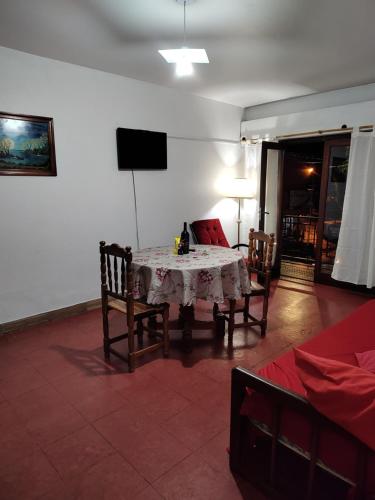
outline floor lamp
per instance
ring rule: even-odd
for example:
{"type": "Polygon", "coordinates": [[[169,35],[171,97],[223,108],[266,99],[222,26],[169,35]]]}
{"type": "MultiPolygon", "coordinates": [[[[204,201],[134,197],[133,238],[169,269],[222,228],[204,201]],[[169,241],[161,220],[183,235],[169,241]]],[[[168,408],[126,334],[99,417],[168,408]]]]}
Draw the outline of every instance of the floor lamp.
{"type": "Polygon", "coordinates": [[[225,197],[237,199],[238,201],[238,217],[236,222],[238,226],[237,230],[237,234],[238,244],[240,244],[240,234],[241,214],[241,200],[246,199],[250,199],[254,198],[253,194],[253,186],[251,181],[247,178],[233,178],[227,185],[223,193],[225,197]]]}

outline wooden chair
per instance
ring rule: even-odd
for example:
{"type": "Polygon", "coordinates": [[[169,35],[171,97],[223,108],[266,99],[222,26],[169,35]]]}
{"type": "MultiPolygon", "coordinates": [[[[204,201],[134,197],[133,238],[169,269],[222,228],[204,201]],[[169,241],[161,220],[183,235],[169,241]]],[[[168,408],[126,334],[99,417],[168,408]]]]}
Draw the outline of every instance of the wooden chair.
{"type": "Polygon", "coordinates": [[[103,325],[104,338],[103,343],[105,359],[109,360],[111,353],[128,363],[130,372],[134,371],[136,357],[163,347],[164,357],[168,356],[169,342],[168,320],[169,316],[169,304],[165,304],[152,306],[142,302],[133,300],[133,280],[131,247],[122,248],[117,244],[106,245],[105,241],[100,241],[101,286],[103,325]],[[115,310],[126,315],[127,327],[127,332],[110,339],[108,315],[111,310],[115,310]],[[112,344],[128,338],[128,356],[126,357],[112,348],[112,344]],[[145,329],[154,338],[159,340],[153,344],[143,348],[143,334],[145,329]],[[162,317],[162,334],[153,328],[156,324],[156,317],[159,313],[162,317]],[[142,321],[149,318],[148,326],[144,326],[142,321]],[[137,350],[135,346],[135,336],[137,336],[137,350]]]}
{"type": "MultiPolygon", "coordinates": [[[[244,295],[244,304],[241,308],[236,308],[236,299],[229,300],[229,310],[220,312],[217,304],[214,305],[214,313],[216,320],[222,323],[223,318],[228,322],[228,342],[232,344],[234,328],[248,326],[260,326],[261,332],[261,337],[265,336],[267,325],[268,302],[270,289],[273,253],[275,241],[274,233],[268,235],[261,231],[256,232],[252,227],[249,233],[249,243],[247,267],[251,284],[251,292],[244,295]],[[263,309],[261,318],[256,318],[249,313],[250,298],[256,296],[263,296],[263,309]],[[243,323],[235,323],[235,313],[243,313],[243,323]]],[[[217,327],[218,331],[222,330],[222,327],[217,327]]]]}

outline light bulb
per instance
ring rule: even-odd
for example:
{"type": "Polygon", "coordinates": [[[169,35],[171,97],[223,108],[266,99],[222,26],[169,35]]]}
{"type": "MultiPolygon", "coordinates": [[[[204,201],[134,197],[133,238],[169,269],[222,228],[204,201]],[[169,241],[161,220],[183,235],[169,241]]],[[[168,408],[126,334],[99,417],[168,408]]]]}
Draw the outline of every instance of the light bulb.
{"type": "Polygon", "coordinates": [[[176,75],[179,77],[192,75],[194,71],[192,63],[188,59],[184,58],[182,58],[177,62],[176,63],[176,75]]]}

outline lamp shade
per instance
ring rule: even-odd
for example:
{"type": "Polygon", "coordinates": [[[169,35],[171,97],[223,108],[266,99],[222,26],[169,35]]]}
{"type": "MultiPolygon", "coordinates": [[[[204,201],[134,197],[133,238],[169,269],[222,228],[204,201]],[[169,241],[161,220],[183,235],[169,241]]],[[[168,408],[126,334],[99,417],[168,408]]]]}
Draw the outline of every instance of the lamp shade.
{"type": "Polygon", "coordinates": [[[224,187],[223,185],[223,190],[222,194],[226,197],[235,198],[254,198],[254,188],[253,184],[250,179],[246,178],[233,178],[227,181],[224,187]]]}

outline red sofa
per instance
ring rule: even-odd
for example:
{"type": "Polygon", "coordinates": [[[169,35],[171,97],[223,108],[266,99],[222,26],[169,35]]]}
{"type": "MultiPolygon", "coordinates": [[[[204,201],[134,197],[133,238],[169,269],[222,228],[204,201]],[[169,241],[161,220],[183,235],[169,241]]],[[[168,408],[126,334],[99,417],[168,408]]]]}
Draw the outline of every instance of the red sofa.
{"type": "MultiPolygon", "coordinates": [[[[343,483],[337,498],[375,498],[375,452],[361,440],[319,412],[308,402],[306,390],[300,378],[294,352],[290,351],[266,366],[257,373],[253,373],[241,368],[235,368],[232,373],[232,396],[230,462],[233,472],[247,473],[244,469],[251,467],[252,459],[258,461],[255,450],[262,439],[269,439],[269,449],[266,453],[268,462],[266,477],[261,482],[274,492],[280,493],[277,483],[277,467],[281,449],[286,449],[307,464],[306,480],[302,486],[303,492],[296,493],[297,498],[333,498],[331,492],[324,497],[324,484],[328,476],[343,483]]],[[[299,348],[305,353],[326,358],[358,367],[356,353],[375,350],[375,300],[371,300],[359,308],[342,321],[327,329],[299,348]]],[[[372,429],[367,427],[366,432],[375,432],[375,420],[372,429]]],[[[287,456],[283,462],[289,461],[287,456]]]]}

